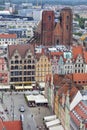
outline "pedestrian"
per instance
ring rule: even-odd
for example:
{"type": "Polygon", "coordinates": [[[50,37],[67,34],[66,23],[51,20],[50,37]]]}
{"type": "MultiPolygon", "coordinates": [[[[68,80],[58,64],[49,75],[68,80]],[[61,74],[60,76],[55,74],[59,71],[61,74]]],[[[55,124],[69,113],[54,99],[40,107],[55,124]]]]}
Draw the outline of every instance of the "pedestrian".
{"type": "Polygon", "coordinates": [[[30,116],[33,117],[33,114],[30,116]]]}

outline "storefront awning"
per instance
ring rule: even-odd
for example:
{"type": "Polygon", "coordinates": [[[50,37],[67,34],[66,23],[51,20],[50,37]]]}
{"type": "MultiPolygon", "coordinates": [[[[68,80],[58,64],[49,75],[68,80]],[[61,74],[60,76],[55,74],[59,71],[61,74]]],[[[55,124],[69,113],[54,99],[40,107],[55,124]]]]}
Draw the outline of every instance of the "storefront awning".
{"type": "Polygon", "coordinates": [[[22,86],[15,86],[15,89],[20,90],[20,89],[24,89],[24,87],[22,86]]]}
{"type": "Polygon", "coordinates": [[[24,89],[33,89],[33,87],[31,86],[24,86],[24,89]]]}
{"type": "Polygon", "coordinates": [[[15,89],[33,89],[33,87],[31,86],[15,86],[15,89]]]}
{"type": "Polygon", "coordinates": [[[10,85],[0,85],[0,89],[10,89],[10,85]]]}

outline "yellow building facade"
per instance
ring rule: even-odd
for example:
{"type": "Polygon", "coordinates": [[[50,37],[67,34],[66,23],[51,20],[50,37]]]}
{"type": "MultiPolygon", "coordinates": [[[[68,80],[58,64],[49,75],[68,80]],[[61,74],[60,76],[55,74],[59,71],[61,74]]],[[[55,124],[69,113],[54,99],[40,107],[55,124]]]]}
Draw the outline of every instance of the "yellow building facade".
{"type": "Polygon", "coordinates": [[[47,56],[43,55],[42,55],[39,60],[39,62],[38,60],[35,67],[36,67],[35,73],[36,71],[36,75],[35,78],[36,82],[44,82],[47,74],[52,74],[52,70],[51,63],[48,58],[47,56]]]}

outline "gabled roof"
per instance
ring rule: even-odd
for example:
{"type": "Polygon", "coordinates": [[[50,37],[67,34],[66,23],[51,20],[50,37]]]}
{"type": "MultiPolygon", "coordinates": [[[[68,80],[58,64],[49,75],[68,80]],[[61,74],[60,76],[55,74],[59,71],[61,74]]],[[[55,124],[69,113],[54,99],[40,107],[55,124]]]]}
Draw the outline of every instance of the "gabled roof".
{"type": "Polygon", "coordinates": [[[73,59],[76,59],[79,54],[82,55],[83,55],[83,47],[81,46],[73,46],[72,49],[72,53],[73,59]]]}
{"type": "MultiPolygon", "coordinates": [[[[75,106],[77,107],[73,107],[75,108],[70,112],[71,117],[76,125],[79,126],[80,126],[81,121],[85,121],[87,120],[87,106],[81,101],[75,106]]],[[[86,122],[84,122],[84,123],[85,123],[86,122]]]]}
{"type": "Polygon", "coordinates": [[[67,95],[68,90],[69,92],[70,102],[73,100],[78,91],[78,89],[74,86],[70,86],[70,84],[66,84],[68,83],[65,84],[61,87],[60,87],[58,91],[58,94],[61,98],[62,93],[63,94],[67,95]]]}
{"type": "Polygon", "coordinates": [[[59,37],[62,33],[61,27],[59,23],[57,23],[54,30],[54,35],[59,35],[59,37]]]}
{"type": "Polygon", "coordinates": [[[58,86],[63,83],[62,80],[63,82],[64,76],[56,74],[54,74],[53,77],[53,82],[54,86],[58,86]]]}
{"type": "Polygon", "coordinates": [[[32,45],[26,44],[18,45],[20,44],[16,45],[9,45],[8,48],[8,56],[10,59],[13,54],[15,50],[16,51],[17,50],[23,59],[25,55],[28,50],[32,50],[31,51],[34,56],[34,46],[32,45]]]}

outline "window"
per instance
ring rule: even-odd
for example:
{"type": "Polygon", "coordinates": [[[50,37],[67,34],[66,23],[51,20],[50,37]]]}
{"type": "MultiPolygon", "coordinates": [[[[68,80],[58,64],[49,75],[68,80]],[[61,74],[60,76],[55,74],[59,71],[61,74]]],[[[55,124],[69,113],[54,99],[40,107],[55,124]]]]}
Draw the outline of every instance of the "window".
{"type": "Polygon", "coordinates": [[[13,64],[13,61],[11,61],[11,64],[13,64]]]}
{"type": "Polygon", "coordinates": [[[81,81],[78,81],[78,83],[81,83],[81,81]]]}
{"type": "Polygon", "coordinates": [[[18,69],[18,66],[15,66],[15,69],[18,69]]]}
{"type": "Polygon", "coordinates": [[[31,69],[31,65],[28,65],[28,69],[31,69]]]}
{"type": "Polygon", "coordinates": [[[69,28],[67,24],[66,27],[67,31],[69,28]]]}
{"type": "Polygon", "coordinates": [[[22,60],[20,60],[20,64],[22,64],[22,60]]]}
{"type": "Polygon", "coordinates": [[[32,69],[35,69],[35,66],[33,64],[32,69]]]}
{"type": "Polygon", "coordinates": [[[15,64],[18,64],[19,63],[18,60],[15,60],[15,64]]]}
{"type": "Polygon", "coordinates": [[[33,63],[35,63],[34,59],[32,62],[33,63]]]}
{"type": "Polygon", "coordinates": [[[28,63],[31,63],[31,60],[28,60],[28,63]]]}
{"type": "Polygon", "coordinates": [[[35,79],[36,78],[32,77],[32,81],[35,81],[35,79]]]}
{"type": "Polygon", "coordinates": [[[16,55],[15,58],[16,60],[18,57],[18,55],[16,55]]]}
{"type": "Polygon", "coordinates": [[[50,21],[51,20],[51,16],[48,16],[48,20],[50,21]]]}
{"type": "Polygon", "coordinates": [[[80,64],[77,66],[80,67],[80,64]]]}
{"type": "Polygon", "coordinates": [[[78,73],[80,73],[80,70],[78,70],[78,73]]]}
{"type": "Polygon", "coordinates": [[[31,55],[28,55],[28,58],[31,58],[31,55]]]}
{"type": "Polygon", "coordinates": [[[14,68],[14,66],[11,66],[11,70],[15,69],[14,68]]]}
{"type": "Polygon", "coordinates": [[[59,43],[59,39],[57,39],[57,46],[59,43]]]}
{"type": "Polygon", "coordinates": [[[24,62],[25,63],[27,63],[25,59],[24,62]]]}
{"type": "Polygon", "coordinates": [[[69,20],[69,16],[67,16],[67,20],[69,20]]]}
{"type": "Polygon", "coordinates": [[[26,65],[24,65],[24,69],[26,69],[26,65]]]}
{"type": "Polygon", "coordinates": [[[24,75],[26,75],[26,71],[24,71],[24,75]]]}
{"type": "Polygon", "coordinates": [[[74,66],[77,67],[77,64],[74,66]]]}

